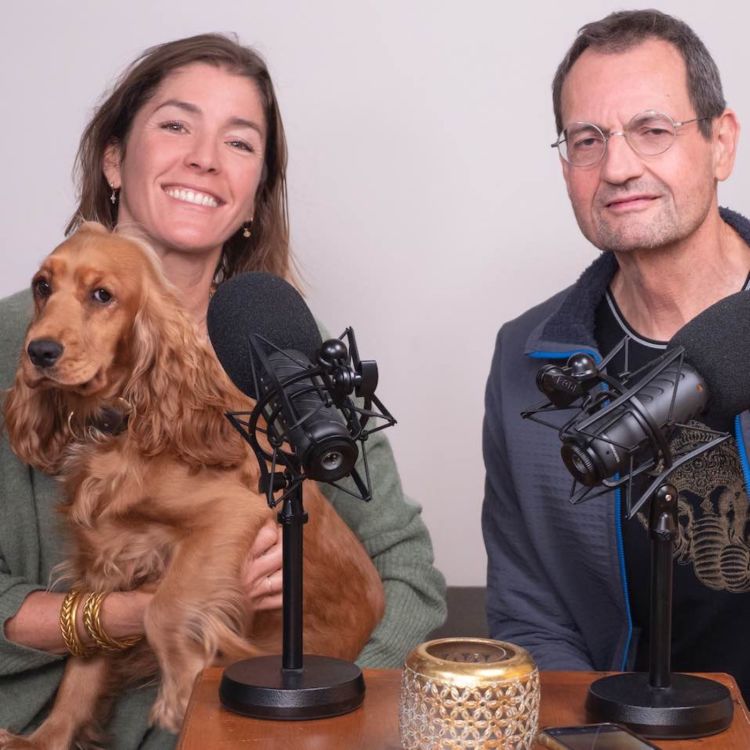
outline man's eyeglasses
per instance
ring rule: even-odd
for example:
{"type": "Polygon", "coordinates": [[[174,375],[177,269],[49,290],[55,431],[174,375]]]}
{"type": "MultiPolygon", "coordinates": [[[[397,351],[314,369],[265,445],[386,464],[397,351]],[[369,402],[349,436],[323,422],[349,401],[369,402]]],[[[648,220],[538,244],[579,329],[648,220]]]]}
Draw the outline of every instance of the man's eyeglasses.
{"type": "Polygon", "coordinates": [[[595,124],[583,122],[575,122],[563,131],[551,146],[558,149],[563,159],[576,167],[587,167],[597,165],[605,155],[609,139],[616,135],[623,136],[634,151],[641,156],[654,156],[664,153],[673,145],[679,128],[690,123],[703,121],[711,118],[703,117],[677,122],[668,115],[652,110],[635,114],[622,131],[611,131],[606,133],[595,124]]]}

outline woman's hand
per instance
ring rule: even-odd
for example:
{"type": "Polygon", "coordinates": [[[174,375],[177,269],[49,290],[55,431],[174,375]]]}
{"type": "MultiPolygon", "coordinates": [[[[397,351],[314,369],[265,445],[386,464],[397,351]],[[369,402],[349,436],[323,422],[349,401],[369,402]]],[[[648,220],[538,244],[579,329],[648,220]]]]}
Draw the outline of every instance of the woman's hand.
{"type": "Polygon", "coordinates": [[[242,580],[247,596],[249,609],[255,611],[279,609],[282,605],[282,528],[275,520],[269,520],[261,529],[243,565],[242,580]]]}

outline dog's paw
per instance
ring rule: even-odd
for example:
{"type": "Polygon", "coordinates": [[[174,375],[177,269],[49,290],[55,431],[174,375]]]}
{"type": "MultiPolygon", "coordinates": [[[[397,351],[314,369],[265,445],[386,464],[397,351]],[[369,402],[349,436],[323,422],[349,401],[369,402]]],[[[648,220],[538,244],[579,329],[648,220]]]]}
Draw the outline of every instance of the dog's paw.
{"type": "MultiPolygon", "coordinates": [[[[27,736],[22,736],[13,734],[4,729],[0,729],[0,750],[68,750],[73,746],[72,742],[55,730],[43,725],[32,734],[27,736]]],[[[87,750],[101,750],[99,745],[78,744],[74,746],[87,750]]]]}
{"type": "Polygon", "coordinates": [[[150,714],[150,720],[152,724],[160,727],[170,732],[177,734],[181,729],[187,705],[187,701],[183,706],[176,698],[167,698],[161,690],[152,707],[150,714]]]}
{"type": "Polygon", "coordinates": [[[26,737],[16,735],[11,733],[4,729],[0,729],[0,750],[46,750],[26,737]]]}

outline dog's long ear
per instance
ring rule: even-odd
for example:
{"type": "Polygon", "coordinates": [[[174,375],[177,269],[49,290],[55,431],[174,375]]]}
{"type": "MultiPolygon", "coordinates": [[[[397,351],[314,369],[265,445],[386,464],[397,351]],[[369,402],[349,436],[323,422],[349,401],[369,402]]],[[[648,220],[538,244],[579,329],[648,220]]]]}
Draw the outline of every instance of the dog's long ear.
{"type": "Polygon", "coordinates": [[[144,295],[144,302],[134,321],[133,347],[135,360],[131,378],[123,394],[135,410],[128,430],[138,442],[139,449],[149,455],[156,455],[165,451],[174,451],[192,466],[236,466],[245,460],[248,452],[242,441],[223,413],[231,405],[227,380],[213,353],[199,337],[193,323],[170,292],[155,288],[144,295]]]}
{"type": "Polygon", "coordinates": [[[11,448],[22,461],[48,474],[56,474],[60,469],[65,447],[71,440],[63,399],[55,389],[31,388],[26,385],[19,368],[13,385],[6,395],[4,406],[4,419],[11,448]]]}

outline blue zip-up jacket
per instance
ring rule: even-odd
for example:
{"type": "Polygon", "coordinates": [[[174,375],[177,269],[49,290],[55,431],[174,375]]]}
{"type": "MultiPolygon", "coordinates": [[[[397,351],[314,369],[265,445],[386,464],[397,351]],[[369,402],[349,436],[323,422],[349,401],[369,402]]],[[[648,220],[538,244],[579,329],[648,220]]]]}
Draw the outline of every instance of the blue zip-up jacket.
{"type": "MultiPolygon", "coordinates": [[[[618,265],[613,253],[604,253],[584,272],[576,283],[502,327],[498,335],[486,392],[483,446],[486,474],[482,527],[488,556],[487,611],[490,636],[528,648],[541,670],[624,670],[630,664],[634,641],[623,552],[619,492],[613,492],[573,507],[568,501],[572,480],[560,457],[560,443],[556,431],[520,417],[520,412],[544,400],[535,385],[536,372],[547,361],[566,358],[573,352],[586,351],[601,359],[594,336],[596,310],[618,265]]],[[[750,419],[747,411],[736,420],[737,443],[748,486],[748,461],[745,449],[750,440],[750,419]]],[[[730,210],[721,209],[721,216],[750,244],[750,221],[730,210]]],[[[631,582],[631,586],[649,586],[649,580],[631,582]]]]}

